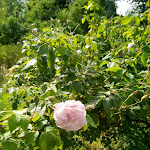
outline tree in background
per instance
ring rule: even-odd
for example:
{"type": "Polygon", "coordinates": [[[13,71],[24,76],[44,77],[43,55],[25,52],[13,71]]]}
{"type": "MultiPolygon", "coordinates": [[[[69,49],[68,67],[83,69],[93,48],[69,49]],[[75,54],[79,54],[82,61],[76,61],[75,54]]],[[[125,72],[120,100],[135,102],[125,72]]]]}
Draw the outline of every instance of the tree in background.
{"type": "Polygon", "coordinates": [[[117,15],[116,12],[116,6],[115,1],[117,0],[96,0],[99,2],[100,6],[104,7],[105,13],[105,15],[109,18],[113,17],[111,16],[116,16],[117,15]]]}
{"type": "Polygon", "coordinates": [[[24,1],[12,0],[14,1],[10,0],[1,0],[0,2],[1,6],[0,4],[0,11],[2,9],[5,13],[5,15],[4,15],[6,18],[12,15],[15,15],[16,11],[17,12],[21,14],[23,10],[24,8],[25,10],[25,6],[23,2],[24,1]]]}
{"type": "MultiPolygon", "coordinates": [[[[88,0],[41,0],[34,0],[24,1],[12,0],[14,1],[8,0],[1,0],[0,3],[0,43],[2,44],[17,43],[25,34],[25,33],[29,32],[33,29],[31,28],[37,27],[41,29],[47,24],[48,24],[52,17],[53,19],[57,18],[61,20],[61,24],[66,23],[68,19],[70,21],[69,24],[71,30],[73,30],[80,24],[75,33],[84,34],[88,31],[88,25],[86,22],[84,25],[80,22],[84,14],[84,11],[83,6],[88,4],[88,0]]],[[[115,0],[93,0],[100,5],[100,10],[96,13],[100,16],[106,15],[109,19],[112,16],[116,15],[116,13],[115,0]]]]}
{"type": "Polygon", "coordinates": [[[133,10],[132,12],[141,13],[143,13],[150,7],[146,6],[146,2],[149,0],[129,0],[128,2],[132,3],[130,4],[134,3],[137,5],[134,5],[133,10]]]}
{"type": "Polygon", "coordinates": [[[41,21],[45,20],[49,20],[53,17],[54,19],[57,15],[58,8],[56,6],[55,0],[30,0],[27,4],[26,15],[27,21],[32,22],[36,20],[41,20],[41,21]]]}
{"type": "Polygon", "coordinates": [[[0,3],[0,21],[0,43],[3,44],[15,43],[15,45],[26,32],[27,32],[24,27],[20,25],[19,22],[23,23],[23,18],[25,7],[24,3],[22,1],[14,0],[13,1],[9,0],[5,1],[6,0],[1,0],[0,3]]]}
{"type": "MultiPolygon", "coordinates": [[[[72,30],[76,28],[79,24],[80,26],[77,28],[76,33],[84,34],[87,33],[88,29],[88,25],[87,23],[83,24],[81,22],[83,16],[85,12],[84,11],[83,6],[87,5],[89,0],[72,0],[72,1],[70,0],[70,2],[68,6],[68,9],[61,9],[58,13],[57,17],[64,23],[69,19],[70,23],[70,25],[72,28],[72,30]]],[[[113,16],[116,16],[116,8],[115,1],[109,0],[104,0],[106,1],[100,0],[94,0],[94,2],[98,3],[100,7],[97,13],[99,16],[99,17],[103,16],[107,16],[109,18],[113,16]]]]}

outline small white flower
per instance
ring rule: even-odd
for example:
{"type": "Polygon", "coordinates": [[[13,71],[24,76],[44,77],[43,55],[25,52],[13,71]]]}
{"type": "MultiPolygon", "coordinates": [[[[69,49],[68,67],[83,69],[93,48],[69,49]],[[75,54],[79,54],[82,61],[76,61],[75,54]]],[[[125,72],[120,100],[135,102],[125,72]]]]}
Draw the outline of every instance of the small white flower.
{"type": "Polygon", "coordinates": [[[36,28],[35,28],[31,31],[34,33],[35,33],[39,30],[36,28]]]}
{"type": "Polygon", "coordinates": [[[134,43],[129,43],[128,45],[128,49],[129,49],[134,47],[134,43]]]}

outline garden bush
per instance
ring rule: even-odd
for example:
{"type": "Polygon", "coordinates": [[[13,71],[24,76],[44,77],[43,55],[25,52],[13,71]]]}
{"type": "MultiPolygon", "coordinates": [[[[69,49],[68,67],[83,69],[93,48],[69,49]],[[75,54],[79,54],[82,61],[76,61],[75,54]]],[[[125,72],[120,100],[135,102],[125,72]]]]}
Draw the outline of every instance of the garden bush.
{"type": "Polygon", "coordinates": [[[14,16],[10,16],[8,17],[3,20],[2,21],[0,24],[0,43],[4,45],[12,44],[16,44],[23,36],[23,35],[27,33],[28,30],[19,23],[20,20],[14,17],[14,16]]]}
{"type": "Polygon", "coordinates": [[[6,80],[6,76],[9,71],[7,70],[14,65],[15,65],[18,60],[18,58],[20,58],[24,56],[22,53],[21,46],[21,41],[20,43],[19,41],[17,45],[12,44],[8,45],[0,45],[0,86],[1,88],[1,84],[5,82],[6,80]]]}
{"type": "MultiPolygon", "coordinates": [[[[110,19],[103,17],[99,18],[99,16],[96,12],[96,3],[90,2],[84,7],[85,11],[94,11],[91,13],[86,13],[81,20],[83,24],[87,21],[89,25],[89,31],[85,36],[80,34],[70,35],[63,27],[55,26],[48,28],[44,28],[42,33],[35,35],[30,35],[24,40],[22,48],[26,56],[20,59],[10,70],[8,77],[8,81],[3,87],[0,95],[0,99],[3,100],[6,94],[5,100],[9,100],[12,105],[12,110],[4,111],[0,111],[0,126],[1,124],[0,135],[1,146],[4,150],[35,149],[45,150],[58,149],[124,149],[146,149],[148,150],[150,146],[149,142],[150,126],[150,93],[149,84],[150,80],[149,73],[150,57],[149,53],[150,43],[150,9],[138,16],[115,17],[110,19]],[[75,105],[70,104],[64,106],[64,103],[68,103],[68,100],[72,100],[71,103],[79,101],[82,105],[76,113],[80,110],[81,112],[86,110],[86,115],[83,113],[82,117],[86,117],[87,124],[81,129],[77,131],[72,130],[67,132],[63,126],[57,122],[59,117],[65,119],[61,113],[66,114],[69,124],[71,119],[78,117],[74,113],[75,105]],[[62,107],[60,113],[56,110],[60,104],[62,107]],[[129,43],[135,43],[131,46],[128,46],[129,43]],[[97,145],[94,144],[97,140],[97,145]]],[[[76,123],[77,120],[71,120],[76,123]]]]}
{"type": "Polygon", "coordinates": [[[5,64],[6,68],[9,68],[16,64],[16,63],[18,60],[18,58],[21,58],[23,56],[21,46],[21,42],[19,42],[15,45],[16,44],[6,45],[0,45],[0,64],[5,64]]]}

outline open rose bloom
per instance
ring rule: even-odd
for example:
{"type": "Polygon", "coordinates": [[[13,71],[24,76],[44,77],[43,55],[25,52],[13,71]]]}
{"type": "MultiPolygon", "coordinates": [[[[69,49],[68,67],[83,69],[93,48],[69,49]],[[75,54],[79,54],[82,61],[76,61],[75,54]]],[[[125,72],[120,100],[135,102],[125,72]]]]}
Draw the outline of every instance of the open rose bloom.
{"type": "Polygon", "coordinates": [[[59,103],[55,105],[54,114],[53,118],[55,119],[56,123],[57,126],[61,128],[66,130],[67,131],[76,131],[80,129],[87,124],[86,117],[86,113],[85,106],[79,101],[71,100],[67,100],[69,101],[59,103]]]}

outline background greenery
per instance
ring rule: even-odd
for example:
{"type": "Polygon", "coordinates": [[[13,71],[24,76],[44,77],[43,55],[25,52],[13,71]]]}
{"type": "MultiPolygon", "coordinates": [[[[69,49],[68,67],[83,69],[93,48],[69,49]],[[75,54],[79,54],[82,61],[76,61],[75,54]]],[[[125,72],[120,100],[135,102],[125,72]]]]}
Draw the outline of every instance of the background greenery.
{"type": "Polygon", "coordinates": [[[1,15],[1,20],[7,20],[0,23],[5,27],[1,32],[0,59],[1,63],[1,79],[7,72],[7,81],[1,85],[0,94],[0,147],[5,150],[18,150],[25,149],[33,150],[38,149],[42,150],[61,149],[118,149],[135,149],[148,150],[150,147],[149,142],[150,126],[150,79],[149,75],[150,57],[149,53],[150,43],[150,17],[149,0],[146,4],[146,11],[137,15],[121,17],[116,15],[116,9],[113,1],[87,1],[78,2],[78,0],[74,1],[50,1],[46,0],[42,1],[32,0],[30,2],[22,3],[15,1],[11,6],[9,1],[1,1],[3,7],[0,10],[5,15],[1,15]],[[86,107],[88,125],[76,132],[67,132],[57,127],[53,118],[53,114],[54,104],[70,99],[80,100],[86,107]],[[128,49],[126,45],[134,41],[134,48],[128,49]],[[33,31],[34,28],[38,28],[37,32],[33,31]],[[109,4],[113,5],[111,10],[109,4]],[[12,23],[8,22],[12,19],[12,23]]]}
{"type": "MultiPolygon", "coordinates": [[[[21,1],[15,0],[13,2],[10,0],[4,1],[6,0],[1,0],[0,3],[0,45],[1,43],[0,58],[1,60],[0,65],[3,66],[0,72],[1,72],[0,79],[2,82],[4,75],[4,70],[9,68],[14,64],[16,63],[16,60],[12,61],[14,59],[14,55],[16,55],[15,59],[22,57],[21,53],[21,49],[16,45],[21,45],[23,40],[25,36],[32,34],[36,34],[31,31],[35,28],[38,28],[38,32],[41,32],[44,27],[49,27],[53,24],[54,25],[56,25],[57,20],[60,20],[60,23],[64,28],[67,31],[71,34],[75,32],[75,33],[86,34],[88,30],[88,23],[81,24],[81,20],[82,18],[84,13],[84,9],[82,7],[88,3],[88,0],[81,1],[75,0],[41,0],[43,1],[37,0],[31,0],[29,1],[25,0],[21,1]],[[13,55],[15,47],[13,46],[17,46],[17,49],[13,55]],[[7,56],[7,62],[4,60],[7,56]],[[10,47],[12,47],[12,50],[10,50],[10,47]],[[4,45],[9,45],[7,46],[4,45]]],[[[99,16],[106,15],[109,17],[116,15],[116,9],[114,1],[106,1],[106,4],[102,1],[94,0],[97,2],[101,5],[103,5],[103,9],[102,6],[99,12],[98,10],[99,16]],[[111,9],[108,7],[112,6],[111,9]]]]}

